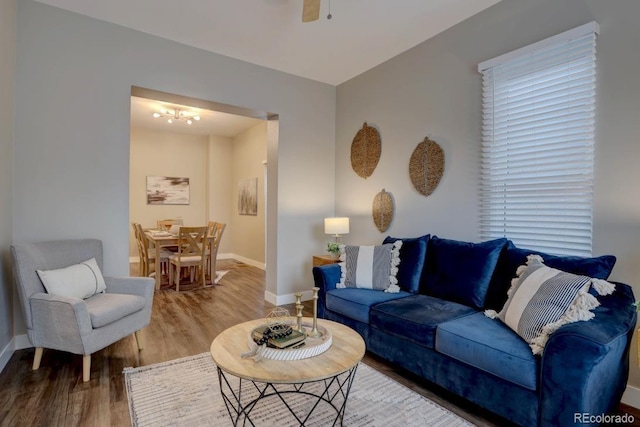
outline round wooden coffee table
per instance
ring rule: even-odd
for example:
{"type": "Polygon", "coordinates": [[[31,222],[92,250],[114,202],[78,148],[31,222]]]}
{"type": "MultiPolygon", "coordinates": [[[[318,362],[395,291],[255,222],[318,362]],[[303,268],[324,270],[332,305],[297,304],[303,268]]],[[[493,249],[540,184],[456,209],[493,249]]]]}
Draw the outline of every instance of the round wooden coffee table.
{"type": "MultiPolygon", "coordinates": [[[[332,346],[322,354],[307,359],[288,361],[265,359],[256,362],[251,358],[242,358],[241,354],[249,351],[248,336],[253,329],[265,323],[265,319],[258,319],[233,326],[217,336],[211,344],[211,355],[217,367],[221,393],[233,424],[263,425],[269,421],[284,424],[285,420],[282,407],[301,425],[317,424],[322,425],[341,425],[348,396],[358,365],[365,353],[365,344],[361,336],[352,329],[336,322],[318,319],[319,325],[330,330],[332,335],[332,346]]],[[[305,323],[313,320],[305,317],[305,323]]]]}

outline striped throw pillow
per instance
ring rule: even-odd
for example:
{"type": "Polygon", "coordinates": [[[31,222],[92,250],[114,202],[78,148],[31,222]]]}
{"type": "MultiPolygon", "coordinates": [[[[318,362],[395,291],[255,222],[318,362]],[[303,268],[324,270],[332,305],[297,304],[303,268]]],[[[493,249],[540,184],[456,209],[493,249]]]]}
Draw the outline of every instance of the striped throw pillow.
{"type": "Polygon", "coordinates": [[[492,318],[498,318],[528,342],[534,354],[541,354],[550,335],[565,324],[580,321],[588,321],[594,317],[592,310],[600,305],[597,299],[588,292],[591,287],[600,295],[610,295],[615,289],[614,285],[603,280],[569,273],[545,266],[540,255],[528,255],[527,264],[519,267],[508,294],[508,299],[500,313],[490,310],[485,311],[485,315],[492,318]]]}
{"type": "Polygon", "coordinates": [[[403,241],[399,240],[393,243],[376,246],[351,246],[341,245],[341,254],[340,261],[341,271],[341,279],[336,288],[361,288],[379,290],[392,293],[400,292],[396,277],[400,260],[400,249],[403,241]]]}

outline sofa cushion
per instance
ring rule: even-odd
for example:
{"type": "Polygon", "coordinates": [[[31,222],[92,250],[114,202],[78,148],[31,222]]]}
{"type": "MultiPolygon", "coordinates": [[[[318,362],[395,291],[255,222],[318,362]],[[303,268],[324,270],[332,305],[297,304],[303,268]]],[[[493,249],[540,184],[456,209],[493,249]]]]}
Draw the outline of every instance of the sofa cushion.
{"type": "Polygon", "coordinates": [[[371,308],[370,319],[370,325],[418,344],[433,349],[436,328],[443,322],[471,314],[477,312],[473,309],[464,305],[425,295],[412,295],[408,297],[379,304],[371,308]]]}
{"type": "Polygon", "coordinates": [[[594,278],[606,280],[609,276],[616,262],[616,257],[611,255],[600,256],[591,258],[575,256],[560,256],[547,254],[539,251],[516,247],[513,242],[508,241],[500,256],[488,290],[485,304],[486,308],[500,311],[507,299],[507,292],[511,285],[511,281],[516,275],[517,268],[526,263],[528,254],[540,255],[547,266],[573,274],[588,276],[594,278]]]}
{"type": "Polygon", "coordinates": [[[441,323],[438,327],[436,332],[435,349],[439,352],[455,359],[506,380],[531,390],[536,390],[539,366],[539,359],[533,355],[527,343],[502,323],[493,321],[487,318],[480,312],[472,315],[441,323]]]}
{"type": "Polygon", "coordinates": [[[104,293],[97,294],[85,300],[93,328],[100,328],[123,318],[128,315],[143,309],[146,303],[145,298],[140,296],[125,294],[104,293]]]}
{"type": "Polygon", "coordinates": [[[433,236],[430,241],[427,251],[427,269],[424,286],[424,293],[432,296],[478,308],[484,307],[486,294],[500,254],[507,241],[506,239],[499,239],[478,243],[473,243],[444,239],[433,236]]]}
{"type": "Polygon", "coordinates": [[[359,288],[380,290],[396,294],[400,289],[397,285],[398,264],[400,263],[400,249],[403,241],[397,241],[393,243],[376,246],[356,246],[340,245],[341,253],[340,259],[341,275],[340,281],[335,287],[340,288],[359,288]]]}
{"type": "Polygon", "coordinates": [[[333,311],[358,321],[369,324],[369,320],[370,308],[379,303],[409,296],[409,293],[402,291],[395,293],[387,293],[369,289],[344,288],[342,289],[335,289],[331,290],[326,293],[326,309],[333,311]]]}
{"type": "Polygon", "coordinates": [[[400,262],[397,275],[398,285],[401,289],[411,293],[418,293],[424,266],[427,248],[430,235],[429,234],[415,238],[397,238],[389,236],[384,239],[383,244],[393,243],[398,240],[402,240],[403,243],[400,249],[400,262]]]}

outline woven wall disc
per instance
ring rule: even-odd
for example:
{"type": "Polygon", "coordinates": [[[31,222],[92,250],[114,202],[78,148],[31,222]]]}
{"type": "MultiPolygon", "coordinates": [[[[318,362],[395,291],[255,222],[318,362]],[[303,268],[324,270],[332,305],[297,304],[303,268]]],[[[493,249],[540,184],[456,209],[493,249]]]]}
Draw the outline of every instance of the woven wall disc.
{"type": "Polygon", "coordinates": [[[444,172],[445,159],[443,150],[437,143],[426,137],[423,142],[419,143],[413,152],[410,159],[409,166],[409,170],[410,178],[414,186],[419,193],[425,196],[429,196],[437,187],[444,172]]]}
{"type": "Polygon", "coordinates": [[[363,126],[357,133],[353,140],[351,147],[351,161],[352,167],[356,174],[363,178],[371,176],[379,161],[381,154],[381,142],[379,132],[374,128],[368,126],[366,121],[363,126]]]}
{"type": "Polygon", "coordinates": [[[374,222],[376,226],[381,233],[387,230],[390,225],[393,218],[393,202],[391,194],[382,189],[374,198],[372,212],[374,222]]]}

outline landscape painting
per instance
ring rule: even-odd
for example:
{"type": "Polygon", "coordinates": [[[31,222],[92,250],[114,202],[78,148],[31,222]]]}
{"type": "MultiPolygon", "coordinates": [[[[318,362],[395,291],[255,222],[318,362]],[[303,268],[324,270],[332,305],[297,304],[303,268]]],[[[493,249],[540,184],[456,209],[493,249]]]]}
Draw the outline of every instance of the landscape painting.
{"type": "Polygon", "coordinates": [[[241,180],[238,187],[238,210],[240,215],[257,215],[257,207],[258,203],[257,196],[257,178],[247,178],[241,180]]]}
{"type": "Polygon", "coordinates": [[[188,177],[147,176],[146,188],[147,200],[147,205],[188,205],[190,202],[190,185],[188,177]]]}

